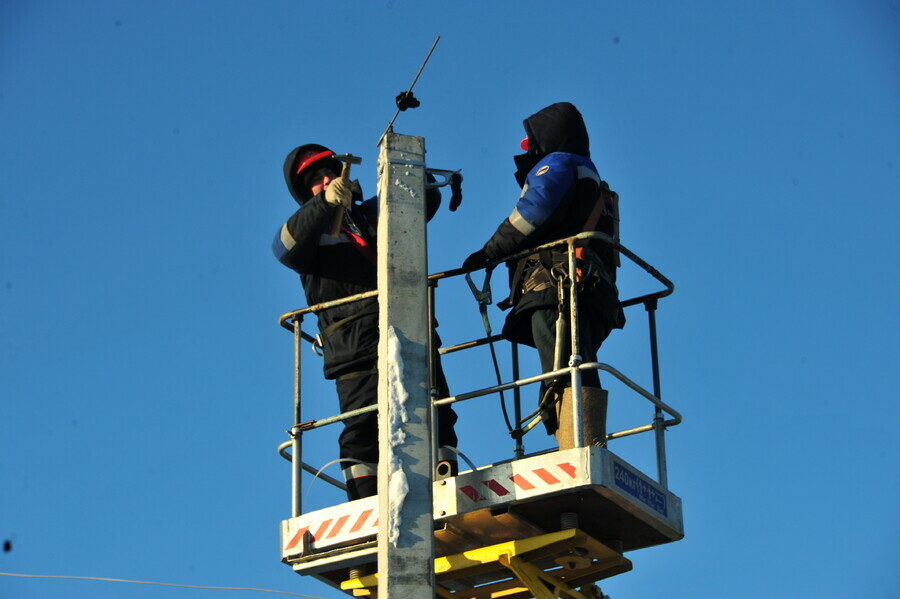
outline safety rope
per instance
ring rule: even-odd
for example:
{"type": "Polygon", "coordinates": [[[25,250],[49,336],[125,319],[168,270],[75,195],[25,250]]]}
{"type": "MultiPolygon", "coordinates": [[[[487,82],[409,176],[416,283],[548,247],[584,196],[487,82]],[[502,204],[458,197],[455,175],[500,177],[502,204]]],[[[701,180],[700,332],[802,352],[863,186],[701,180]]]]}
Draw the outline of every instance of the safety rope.
{"type": "MultiPolygon", "coordinates": [[[[564,339],[566,335],[566,321],[564,316],[567,305],[566,293],[568,276],[566,272],[555,265],[547,271],[555,281],[554,286],[557,290],[557,317],[554,350],[554,361],[553,370],[561,369],[561,363],[564,339]]],[[[537,409],[516,423],[520,428],[520,436],[523,436],[531,430],[540,422],[544,420],[543,416],[559,402],[562,396],[560,388],[561,382],[558,378],[542,384],[544,388],[537,409]],[[527,425],[523,426],[527,421],[527,425]]]]}
{"type": "MultiPolygon", "coordinates": [[[[470,273],[466,273],[465,278],[478,304],[486,333],[495,373],[498,385],[502,385],[502,378],[494,344],[490,339],[492,335],[492,330],[487,311],[487,307],[492,303],[492,297],[490,285],[490,280],[494,266],[490,266],[486,268],[484,281],[481,291],[475,284],[470,273]]],[[[502,390],[499,393],[501,410],[509,433],[513,435],[515,430],[511,423],[506,406],[505,397],[502,390]]]]}

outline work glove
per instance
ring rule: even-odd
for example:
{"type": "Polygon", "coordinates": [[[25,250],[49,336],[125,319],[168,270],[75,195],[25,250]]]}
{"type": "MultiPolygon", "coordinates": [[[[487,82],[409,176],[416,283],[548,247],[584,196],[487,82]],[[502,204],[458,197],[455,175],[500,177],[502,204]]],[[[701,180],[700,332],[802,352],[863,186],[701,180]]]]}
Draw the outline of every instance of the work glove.
{"type": "Polygon", "coordinates": [[[462,268],[466,270],[472,270],[480,268],[487,265],[490,261],[490,260],[483,248],[475,252],[468,257],[466,259],[463,263],[462,268]]]}
{"type": "Polygon", "coordinates": [[[351,181],[344,177],[338,177],[331,181],[325,191],[325,199],[327,203],[333,206],[349,206],[352,196],[352,185],[351,181]]]}

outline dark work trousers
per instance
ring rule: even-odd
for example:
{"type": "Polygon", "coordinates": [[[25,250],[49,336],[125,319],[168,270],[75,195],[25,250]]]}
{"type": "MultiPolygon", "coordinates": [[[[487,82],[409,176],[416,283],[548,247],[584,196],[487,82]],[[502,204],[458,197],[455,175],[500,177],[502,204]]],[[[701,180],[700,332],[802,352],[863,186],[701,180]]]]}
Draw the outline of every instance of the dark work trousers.
{"type": "MultiPolygon", "coordinates": [[[[377,467],[379,452],[378,444],[377,413],[373,411],[344,421],[344,429],[339,438],[340,457],[355,460],[351,462],[342,462],[348,497],[352,500],[377,494],[377,467]]],[[[368,373],[363,375],[339,378],[336,383],[341,413],[350,411],[378,404],[378,373],[368,373]]],[[[456,448],[458,440],[454,427],[458,417],[450,406],[439,406],[438,411],[438,445],[456,448]]],[[[439,362],[437,362],[437,377],[440,398],[449,396],[449,387],[439,362]]]]}
{"type": "MultiPolygon", "coordinates": [[[[543,373],[554,370],[554,356],[556,341],[556,326],[558,315],[557,308],[535,309],[531,315],[532,334],[539,356],[543,373]]],[[[606,319],[590,310],[580,310],[578,319],[580,328],[579,343],[579,353],[582,362],[596,362],[598,350],[611,331],[606,319]]],[[[565,334],[562,347],[560,368],[568,366],[571,350],[570,330],[567,306],[565,314],[565,334]]],[[[548,385],[554,384],[559,391],[571,386],[571,377],[566,373],[558,379],[541,383],[540,392],[543,399],[548,385]]],[[[582,386],[601,388],[598,372],[594,370],[582,371],[582,386]]],[[[555,410],[549,410],[544,415],[544,423],[549,434],[555,432],[557,427],[555,410]]]]}

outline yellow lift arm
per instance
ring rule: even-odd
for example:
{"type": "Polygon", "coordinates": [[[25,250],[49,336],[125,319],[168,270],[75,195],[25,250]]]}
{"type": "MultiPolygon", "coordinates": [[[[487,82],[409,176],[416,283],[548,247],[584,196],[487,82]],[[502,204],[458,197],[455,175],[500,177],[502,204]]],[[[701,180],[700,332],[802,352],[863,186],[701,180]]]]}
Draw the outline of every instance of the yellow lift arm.
{"type": "MultiPolygon", "coordinates": [[[[598,595],[585,585],[632,569],[631,561],[582,531],[573,528],[557,532],[506,542],[435,559],[436,595],[446,599],[593,599],[598,595]],[[478,577],[477,583],[467,579],[478,577]]],[[[343,581],[340,588],[356,596],[377,596],[378,573],[343,581]]]]}

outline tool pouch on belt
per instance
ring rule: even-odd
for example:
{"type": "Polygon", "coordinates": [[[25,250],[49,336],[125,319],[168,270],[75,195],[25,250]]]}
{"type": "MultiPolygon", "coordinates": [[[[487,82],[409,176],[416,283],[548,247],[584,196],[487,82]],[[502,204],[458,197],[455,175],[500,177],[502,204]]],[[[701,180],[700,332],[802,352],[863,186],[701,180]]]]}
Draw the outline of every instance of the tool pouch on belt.
{"type": "Polygon", "coordinates": [[[552,277],[552,260],[548,260],[549,252],[541,252],[530,255],[519,261],[510,279],[511,296],[496,305],[504,311],[516,305],[524,293],[543,290],[557,285],[552,277]],[[545,254],[544,259],[548,266],[542,264],[541,254],[545,254]]]}

